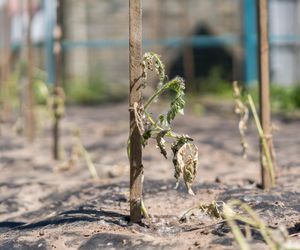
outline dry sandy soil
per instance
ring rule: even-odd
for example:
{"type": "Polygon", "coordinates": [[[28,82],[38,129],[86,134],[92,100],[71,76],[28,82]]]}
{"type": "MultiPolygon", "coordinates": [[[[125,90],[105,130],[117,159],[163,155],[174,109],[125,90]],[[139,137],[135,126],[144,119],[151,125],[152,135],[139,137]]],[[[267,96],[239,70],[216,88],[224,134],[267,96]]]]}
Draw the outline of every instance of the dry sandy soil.
{"type": "MultiPolygon", "coordinates": [[[[153,143],[144,150],[145,181],[144,201],[152,218],[139,225],[129,224],[128,191],[129,168],[126,153],[126,144],[128,133],[128,112],[126,103],[108,106],[96,107],[69,107],[63,123],[63,135],[62,140],[65,151],[65,160],[69,158],[73,138],[71,130],[75,127],[80,127],[82,142],[93,159],[100,179],[96,181],[92,180],[85,162],[81,160],[69,168],[51,159],[51,132],[48,119],[42,118],[44,129],[39,129],[37,140],[32,144],[27,143],[25,138],[16,135],[12,128],[12,124],[4,124],[1,129],[0,144],[0,249],[139,249],[238,249],[228,226],[221,220],[214,219],[196,210],[188,220],[180,223],[179,218],[188,209],[202,202],[207,203],[217,200],[226,202],[231,199],[238,199],[247,203],[259,213],[266,223],[273,227],[286,226],[292,240],[299,240],[300,224],[300,132],[300,121],[276,117],[273,122],[281,129],[275,132],[274,139],[277,155],[279,182],[275,189],[265,192],[258,188],[259,178],[258,143],[254,125],[249,125],[248,140],[250,145],[248,160],[242,159],[236,117],[221,107],[218,112],[209,110],[203,115],[197,115],[191,110],[177,120],[175,126],[177,131],[188,134],[194,138],[199,150],[199,169],[198,176],[193,188],[196,195],[192,196],[187,194],[183,184],[175,191],[172,162],[164,160],[153,143]]],[[[268,249],[259,234],[254,230],[251,245],[256,249],[268,249]]]]}

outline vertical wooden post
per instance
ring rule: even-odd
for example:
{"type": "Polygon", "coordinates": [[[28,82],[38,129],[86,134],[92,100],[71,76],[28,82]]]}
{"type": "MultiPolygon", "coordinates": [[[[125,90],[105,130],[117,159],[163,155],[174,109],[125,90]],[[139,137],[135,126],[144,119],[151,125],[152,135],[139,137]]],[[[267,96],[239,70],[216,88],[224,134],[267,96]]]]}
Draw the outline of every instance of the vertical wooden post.
{"type": "Polygon", "coordinates": [[[152,15],[153,17],[151,21],[152,21],[152,36],[155,41],[156,41],[155,46],[153,46],[153,48],[156,53],[161,53],[159,52],[161,45],[160,47],[159,41],[161,38],[161,0],[154,0],[152,4],[152,15]]]}
{"type": "Polygon", "coordinates": [[[61,96],[63,95],[62,90],[62,44],[61,46],[62,38],[62,0],[56,0],[56,25],[54,29],[54,50],[56,66],[54,97],[53,111],[54,115],[53,134],[53,155],[54,159],[59,159],[59,125],[61,117],[60,111],[58,110],[60,105],[64,105],[57,100],[64,97],[61,96]]]}
{"type": "Polygon", "coordinates": [[[255,82],[257,78],[257,62],[258,64],[257,55],[257,49],[256,42],[253,38],[257,35],[257,26],[258,21],[256,19],[257,6],[258,2],[253,0],[243,0],[243,6],[244,30],[244,45],[245,67],[244,69],[245,73],[245,80],[247,85],[249,86],[255,82]]]}
{"type": "Polygon", "coordinates": [[[55,23],[56,25],[55,16],[55,7],[56,1],[50,1],[44,0],[43,6],[44,4],[45,22],[45,66],[47,74],[47,83],[51,85],[55,83],[55,56],[53,52],[54,42],[53,30],[55,29],[55,23]]]}
{"type": "Polygon", "coordinates": [[[141,66],[142,54],[142,9],[141,0],[129,0],[129,62],[130,92],[129,100],[130,114],[130,134],[129,138],[130,142],[130,154],[129,158],[130,162],[130,218],[133,223],[137,223],[141,221],[142,216],[141,212],[142,194],[143,177],[142,154],[141,136],[138,129],[133,108],[134,104],[141,102],[141,80],[142,70],[141,66]]]}
{"type": "MultiPolygon", "coordinates": [[[[265,134],[267,143],[269,148],[269,152],[272,153],[273,151],[272,147],[271,128],[271,122],[270,99],[270,95],[269,90],[270,86],[269,79],[269,39],[268,16],[268,0],[257,0],[258,36],[259,72],[259,79],[260,113],[260,118],[264,134],[265,134]]],[[[272,187],[272,182],[271,177],[266,168],[265,164],[263,150],[261,146],[260,159],[261,157],[261,168],[262,186],[264,189],[268,189],[272,187]]]]}
{"type": "Polygon", "coordinates": [[[11,110],[10,101],[8,100],[9,98],[9,89],[11,74],[11,38],[10,40],[11,34],[11,21],[9,7],[9,2],[6,2],[3,13],[3,51],[2,78],[1,89],[2,93],[3,103],[3,120],[8,120],[10,116],[11,110]]]}
{"type": "Polygon", "coordinates": [[[189,0],[181,0],[182,7],[182,11],[181,26],[183,33],[184,37],[184,41],[183,62],[184,76],[189,84],[194,78],[195,74],[194,69],[194,59],[193,48],[191,44],[191,40],[189,37],[189,28],[190,24],[189,19],[189,0]]]}
{"type": "Polygon", "coordinates": [[[32,0],[27,0],[28,21],[27,34],[26,32],[27,54],[27,87],[27,126],[27,134],[29,142],[33,142],[35,135],[35,120],[34,107],[35,103],[34,98],[34,65],[33,44],[31,38],[31,31],[33,15],[33,11],[32,0]]]}
{"type": "MultiPolygon", "coordinates": [[[[0,123],[4,120],[2,116],[3,115],[2,112],[4,108],[4,102],[3,100],[4,94],[3,90],[4,92],[5,73],[5,51],[4,46],[0,48],[0,98],[0,106],[1,110],[0,119],[0,123]]],[[[0,28],[2,32],[4,32],[5,26],[4,15],[2,10],[0,9],[1,12],[0,17],[0,23],[1,27],[0,28]]],[[[2,44],[6,43],[4,42],[5,40],[4,35],[0,36],[0,43],[2,44]]]]}

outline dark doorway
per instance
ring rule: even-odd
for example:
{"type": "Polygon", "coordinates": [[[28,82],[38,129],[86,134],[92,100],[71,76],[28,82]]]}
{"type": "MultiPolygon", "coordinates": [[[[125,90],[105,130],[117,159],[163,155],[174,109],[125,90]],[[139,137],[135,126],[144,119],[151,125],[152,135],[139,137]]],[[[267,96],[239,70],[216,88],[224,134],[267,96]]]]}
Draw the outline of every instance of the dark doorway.
{"type": "MultiPolygon", "coordinates": [[[[193,44],[191,49],[192,53],[193,63],[190,65],[194,65],[194,78],[190,84],[188,85],[188,89],[193,88],[199,89],[199,85],[204,84],[205,80],[211,76],[212,72],[218,72],[219,78],[230,83],[233,79],[233,56],[231,52],[224,46],[196,46],[193,44]]],[[[187,78],[184,73],[184,56],[185,48],[181,48],[179,53],[171,65],[169,73],[170,77],[181,76],[187,78]]],[[[213,32],[209,28],[205,26],[199,26],[191,36],[213,36],[213,32]]]]}

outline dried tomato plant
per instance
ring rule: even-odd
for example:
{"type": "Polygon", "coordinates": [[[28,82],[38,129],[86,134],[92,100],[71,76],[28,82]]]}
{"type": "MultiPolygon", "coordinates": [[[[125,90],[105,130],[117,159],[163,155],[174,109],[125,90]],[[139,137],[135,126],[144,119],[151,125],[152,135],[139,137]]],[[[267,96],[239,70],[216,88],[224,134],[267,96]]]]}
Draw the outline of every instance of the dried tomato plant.
{"type": "Polygon", "coordinates": [[[274,148],[269,149],[266,138],[268,137],[264,133],[261,123],[256,110],[254,102],[250,94],[247,95],[247,99],[244,99],[241,93],[240,87],[238,86],[237,82],[233,82],[233,94],[235,101],[235,112],[239,117],[239,126],[241,145],[243,149],[243,155],[246,159],[247,155],[248,144],[246,138],[247,125],[249,118],[249,109],[251,110],[255,123],[261,143],[262,151],[263,152],[262,159],[262,163],[265,170],[268,174],[270,178],[271,182],[271,187],[275,187],[275,182],[274,157],[275,153],[274,152],[274,148]]]}
{"type": "Polygon", "coordinates": [[[233,94],[235,102],[235,105],[234,109],[235,113],[239,116],[239,124],[238,124],[240,135],[240,142],[242,147],[243,153],[243,157],[247,159],[248,142],[247,144],[246,137],[247,125],[249,118],[249,109],[242,97],[240,89],[237,82],[233,82],[233,94]]]}
{"type": "Polygon", "coordinates": [[[132,108],[134,111],[139,132],[142,137],[142,142],[143,147],[146,147],[150,139],[154,139],[160,152],[166,159],[168,158],[167,145],[169,145],[172,153],[173,154],[172,159],[175,171],[176,185],[177,187],[182,176],[189,194],[194,194],[191,187],[197,173],[198,157],[198,148],[192,143],[193,139],[187,135],[183,134],[178,134],[173,131],[171,124],[178,114],[184,114],[185,101],[184,98],[185,83],[183,79],[179,77],[169,80],[165,72],[165,67],[158,54],[150,52],[144,54],[142,64],[143,71],[142,76],[143,81],[142,88],[145,89],[148,84],[148,75],[149,71],[155,72],[159,79],[157,87],[152,95],[146,100],[141,103],[134,103],[132,108]],[[169,109],[165,114],[159,114],[156,118],[149,110],[151,106],[161,95],[168,91],[174,92],[174,94],[171,98],[169,109]]]}

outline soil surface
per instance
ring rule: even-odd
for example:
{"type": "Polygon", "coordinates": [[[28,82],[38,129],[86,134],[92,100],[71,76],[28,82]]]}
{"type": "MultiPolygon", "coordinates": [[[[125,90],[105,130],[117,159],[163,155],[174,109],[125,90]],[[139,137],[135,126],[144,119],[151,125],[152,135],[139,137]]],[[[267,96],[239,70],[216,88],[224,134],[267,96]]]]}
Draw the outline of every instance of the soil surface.
{"type": "MultiPolygon", "coordinates": [[[[199,115],[197,107],[189,109],[186,115],[179,117],[175,123],[175,131],[188,134],[194,138],[199,150],[199,172],[193,188],[195,196],[188,195],[183,183],[175,190],[174,172],[171,160],[164,160],[153,142],[144,149],[145,178],[144,183],[144,201],[151,218],[138,225],[129,223],[128,189],[129,169],[126,148],[128,133],[128,109],[126,103],[107,106],[95,107],[68,107],[66,116],[62,122],[62,154],[65,160],[55,161],[51,159],[51,125],[49,117],[41,112],[37,140],[32,144],[28,143],[25,138],[16,134],[13,123],[2,124],[0,142],[0,248],[9,250],[18,249],[79,249],[83,250],[96,249],[238,249],[230,230],[224,221],[212,218],[197,209],[184,221],[179,220],[184,212],[200,203],[238,199],[250,205],[270,227],[276,228],[283,224],[288,231],[290,240],[299,240],[300,226],[300,121],[276,117],[273,122],[279,129],[274,131],[274,140],[277,156],[277,187],[269,191],[263,191],[257,187],[260,181],[260,171],[257,134],[253,122],[249,126],[248,136],[249,148],[248,159],[242,159],[237,119],[230,110],[222,106],[199,115]],[[80,129],[81,140],[95,164],[99,177],[98,181],[92,179],[86,163],[83,159],[73,160],[73,165],[69,163],[72,147],[75,142],[74,133],[75,129],[80,129]]],[[[268,249],[258,232],[253,232],[251,243],[254,249],[268,249]]],[[[163,106],[156,109],[167,109],[163,106]]]]}

